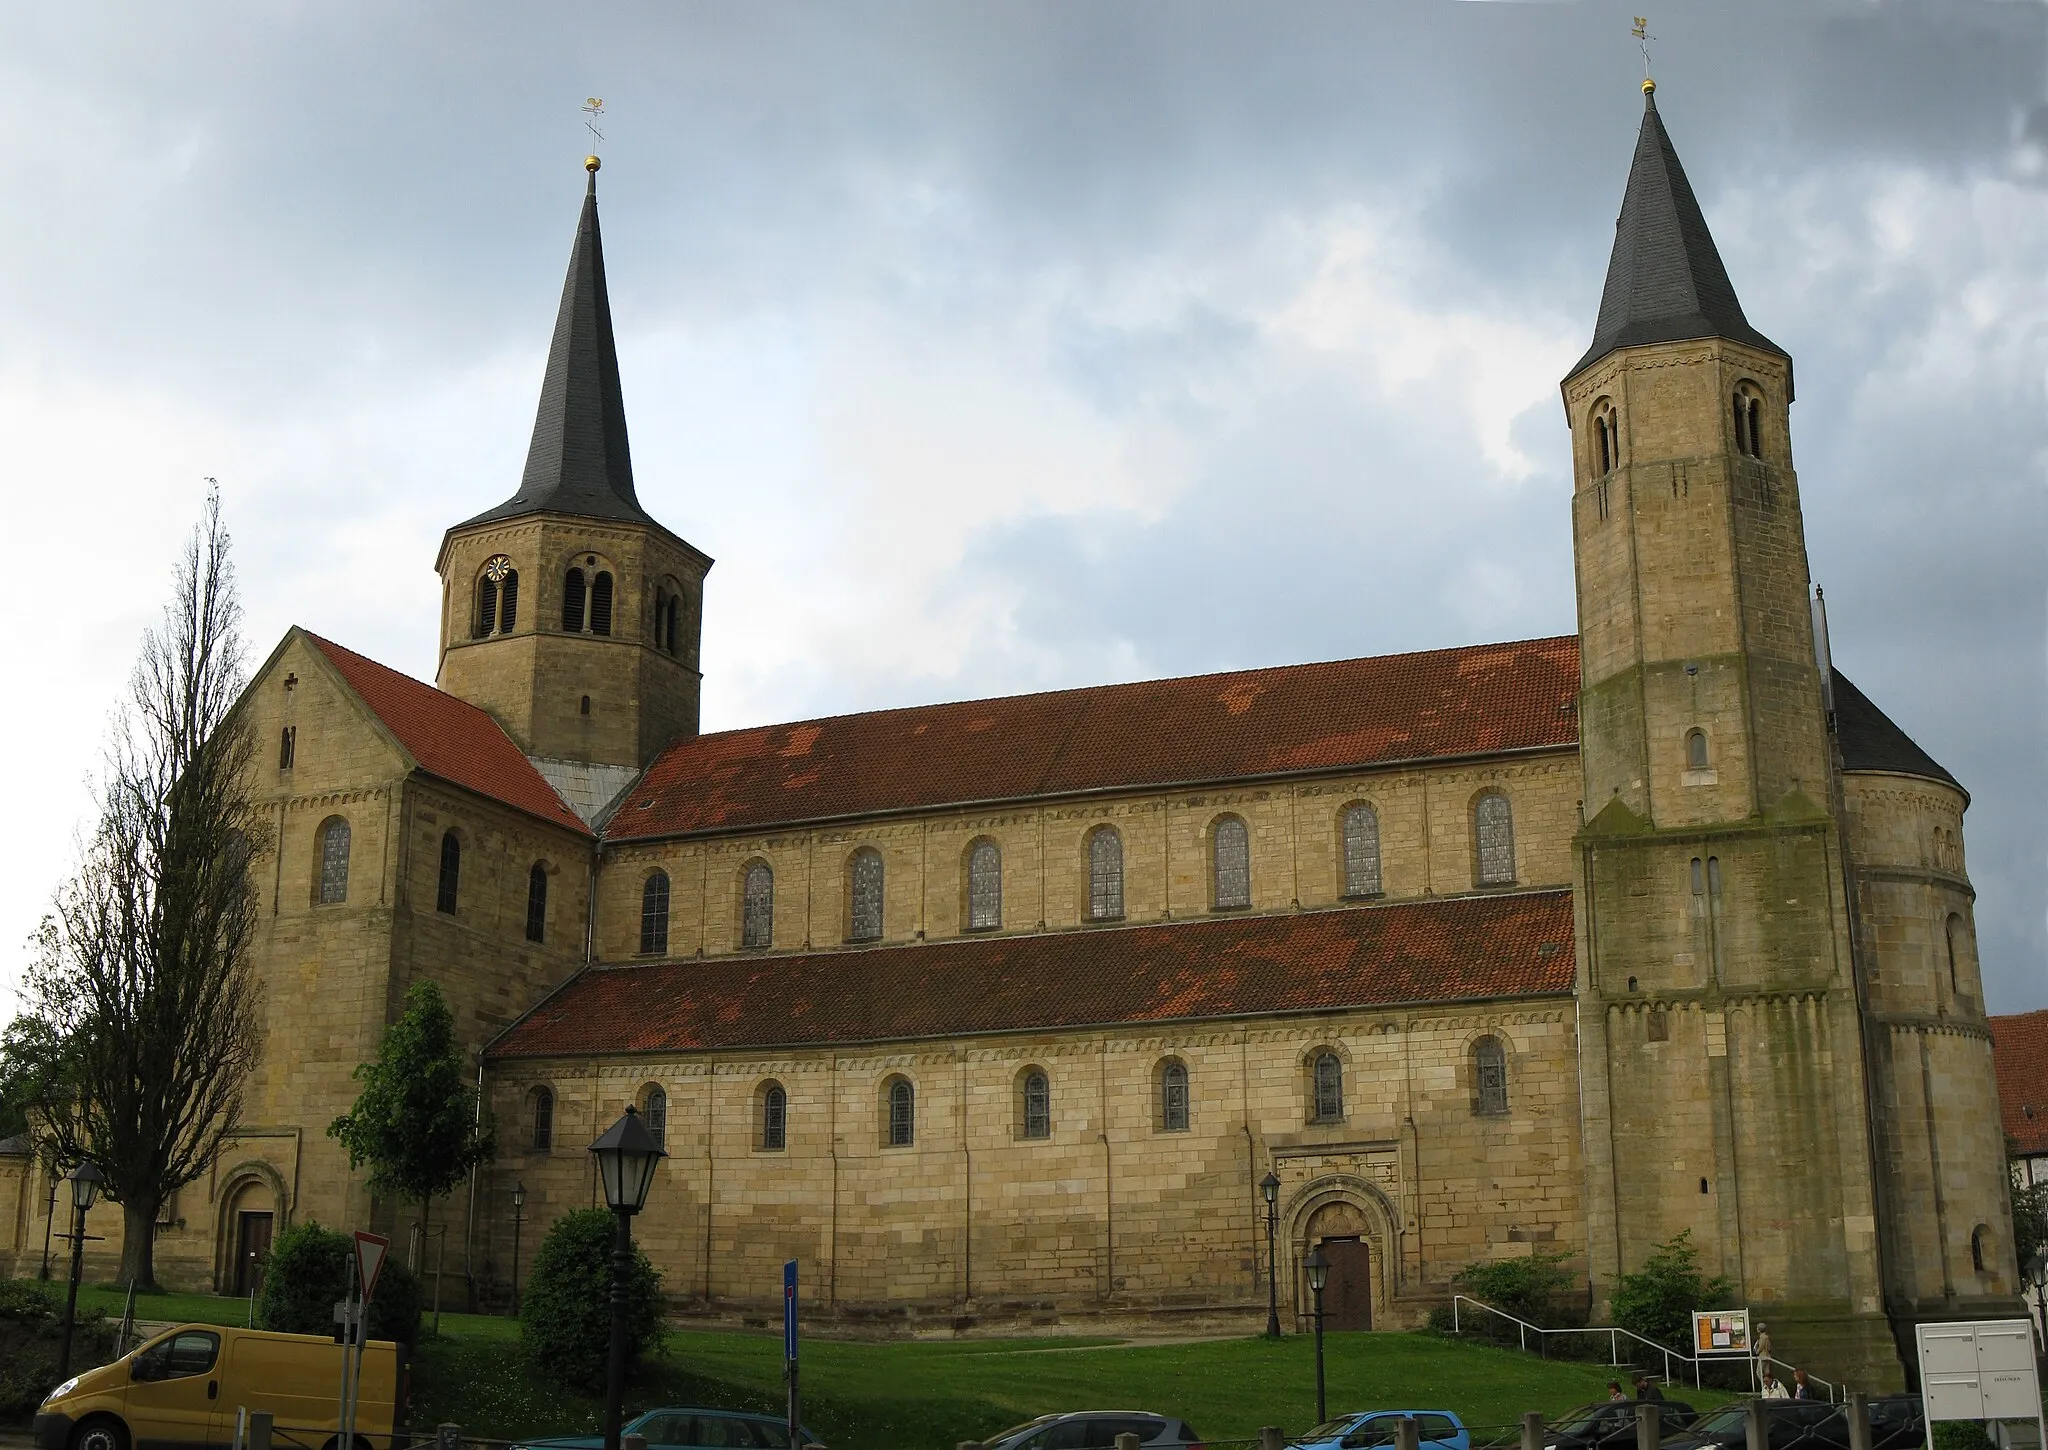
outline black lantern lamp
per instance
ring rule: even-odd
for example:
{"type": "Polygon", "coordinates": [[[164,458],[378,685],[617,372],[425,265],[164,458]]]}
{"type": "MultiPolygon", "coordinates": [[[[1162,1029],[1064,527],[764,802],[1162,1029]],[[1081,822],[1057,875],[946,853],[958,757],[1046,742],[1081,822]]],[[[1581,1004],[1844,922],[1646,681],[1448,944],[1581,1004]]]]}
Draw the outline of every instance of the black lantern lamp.
{"type": "Polygon", "coordinates": [[[604,1450],[620,1450],[624,1382],[629,1331],[628,1309],[633,1253],[630,1231],[631,1217],[643,1208],[659,1161],[667,1156],[634,1107],[628,1104],[622,1117],[589,1147],[596,1158],[608,1205],[618,1218],[613,1260],[611,1344],[609,1353],[604,1450]]]}
{"type": "Polygon", "coordinates": [[[65,1177],[70,1184],[74,1210],[71,1263],[58,1366],[59,1381],[68,1378],[75,1323],[76,1299],[82,1275],[82,1256],[87,1215],[105,1182],[104,1175],[90,1159],[84,1159],[65,1177]]]}
{"type": "Polygon", "coordinates": [[[1266,1206],[1268,1222],[1268,1245],[1269,1315],[1266,1333],[1268,1337],[1276,1339],[1282,1336],[1277,1307],[1277,1202],[1281,1185],[1276,1173],[1270,1169],[1258,1186],[1266,1206]]]}
{"type": "Polygon", "coordinates": [[[1327,1419],[1323,1343],[1323,1318],[1322,1295],[1328,1279],[1329,1263],[1319,1245],[1312,1248],[1303,1261],[1303,1268],[1313,1299],[1316,1377],[1316,1420],[1319,1425],[1327,1419]]]}

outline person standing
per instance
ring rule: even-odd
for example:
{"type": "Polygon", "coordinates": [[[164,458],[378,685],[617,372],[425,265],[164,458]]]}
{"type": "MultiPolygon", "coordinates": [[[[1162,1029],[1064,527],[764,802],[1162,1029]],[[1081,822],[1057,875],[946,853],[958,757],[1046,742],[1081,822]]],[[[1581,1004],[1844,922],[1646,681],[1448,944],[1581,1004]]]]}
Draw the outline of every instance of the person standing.
{"type": "Polygon", "coordinates": [[[1753,1346],[1754,1354],[1760,1369],[1771,1361],[1771,1339],[1767,1326],[1759,1322],[1753,1346]]]}
{"type": "Polygon", "coordinates": [[[1608,1385],[1610,1402],[1623,1402],[1629,1398],[1618,1379],[1610,1379],[1608,1385]]]}
{"type": "Polygon", "coordinates": [[[1790,1398],[1789,1392],[1784,1384],[1776,1379],[1770,1368],[1766,1364],[1761,1371],[1761,1387],[1759,1393],[1760,1398],[1767,1400],[1785,1400],[1790,1398]]]}
{"type": "Polygon", "coordinates": [[[1790,1397],[1795,1400],[1809,1400],[1813,1398],[1813,1391],[1804,1368],[1795,1368],[1790,1397]]]}

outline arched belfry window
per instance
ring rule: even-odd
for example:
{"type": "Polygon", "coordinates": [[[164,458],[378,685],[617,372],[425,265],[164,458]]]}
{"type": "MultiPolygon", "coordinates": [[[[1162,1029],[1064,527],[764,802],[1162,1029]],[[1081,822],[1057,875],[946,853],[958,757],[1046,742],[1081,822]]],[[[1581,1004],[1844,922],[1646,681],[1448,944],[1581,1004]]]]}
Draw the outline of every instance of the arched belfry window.
{"type": "Polygon", "coordinates": [[[1732,400],[1734,441],[1738,453],[1755,458],[1762,458],[1763,400],[1759,390],[1752,384],[1745,382],[1738,386],[1732,400]]]}
{"type": "Polygon", "coordinates": [[[665,872],[657,870],[649,875],[643,885],[639,952],[643,955],[662,955],[667,953],[670,897],[670,880],[665,872]]]}
{"type": "Polygon", "coordinates": [[[854,942],[878,941],[883,934],[883,919],[885,875],[883,857],[872,847],[863,847],[855,851],[849,862],[849,914],[847,939],[854,942]]]}
{"type": "Polygon", "coordinates": [[[1124,915],[1124,868],[1121,836],[1115,828],[1104,825],[1093,832],[1088,841],[1089,891],[1088,915],[1091,920],[1101,921],[1121,920],[1124,915]]]}
{"type": "Polygon", "coordinates": [[[1595,404],[1592,415],[1591,459],[1596,477],[1605,477],[1619,465],[1619,439],[1618,418],[1610,400],[1603,399],[1595,404]]]}
{"type": "Polygon", "coordinates": [[[667,580],[655,590],[652,639],[656,647],[670,654],[676,654],[681,600],[680,589],[673,580],[667,580]]]}
{"type": "Polygon", "coordinates": [[[1474,1043],[1471,1051],[1473,1078],[1473,1111],[1479,1116],[1504,1116],[1509,1110],[1506,1055],[1504,1046],[1498,1037],[1486,1034],[1474,1043]]]}
{"type": "Polygon", "coordinates": [[[333,817],[323,823],[318,836],[319,849],[317,883],[320,904],[337,904],[347,901],[351,839],[350,824],[342,817],[333,817]]]}
{"type": "Polygon", "coordinates": [[[968,930],[993,930],[1002,925],[1002,863],[1000,850],[993,841],[983,840],[975,843],[969,851],[967,868],[968,930]]]}
{"type": "Polygon", "coordinates": [[[1709,768],[1710,759],[1706,734],[1703,730],[1696,728],[1688,731],[1686,738],[1687,768],[1691,770],[1703,770],[1709,768]]]}
{"type": "Polygon", "coordinates": [[[766,949],[773,944],[774,883],[772,870],[766,862],[757,861],[750,864],[744,873],[742,885],[742,923],[741,946],[747,949],[766,949]]]}
{"type": "Polygon", "coordinates": [[[548,872],[545,863],[536,862],[530,867],[525,927],[525,939],[537,943],[544,941],[548,890],[548,872]]]}
{"type": "Polygon", "coordinates": [[[1496,791],[1488,791],[1479,796],[1474,806],[1474,823],[1477,884],[1481,886],[1512,885],[1516,878],[1512,809],[1507,796],[1496,791]]]}
{"type": "Polygon", "coordinates": [[[485,562],[478,580],[473,638],[512,633],[516,623],[518,596],[518,573],[507,556],[497,554],[485,562]]]}
{"type": "Polygon", "coordinates": [[[458,904],[461,849],[460,841],[453,830],[444,832],[441,843],[436,899],[436,911],[448,914],[456,913],[458,904]]]}
{"type": "Polygon", "coordinates": [[[1358,803],[1347,808],[1342,815],[1342,840],[1344,871],[1344,896],[1349,897],[1367,897],[1380,895],[1382,887],[1379,825],[1376,812],[1370,804],[1358,803]]]}
{"type": "Polygon", "coordinates": [[[1246,823],[1235,815],[1219,819],[1212,832],[1212,901],[1216,910],[1247,907],[1251,904],[1249,838],[1246,823]]]}
{"type": "Polygon", "coordinates": [[[564,632],[581,632],[584,626],[587,601],[587,585],[584,571],[579,567],[571,567],[565,576],[562,624],[564,632]]]}
{"type": "Polygon", "coordinates": [[[609,636],[612,631],[613,591],[613,575],[608,571],[599,570],[591,580],[590,601],[590,632],[596,635],[609,636]]]}
{"type": "Polygon", "coordinates": [[[665,636],[666,650],[673,655],[678,652],[679,627],[683,604],[680,595],[671,595],[666,606],[665,636]]]}

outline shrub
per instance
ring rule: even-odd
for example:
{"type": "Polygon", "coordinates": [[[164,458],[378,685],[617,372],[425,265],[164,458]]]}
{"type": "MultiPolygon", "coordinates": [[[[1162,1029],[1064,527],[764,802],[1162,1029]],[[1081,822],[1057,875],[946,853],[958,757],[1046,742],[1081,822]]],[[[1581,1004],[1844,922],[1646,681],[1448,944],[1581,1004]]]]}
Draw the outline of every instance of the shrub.
{"type": "Polygon", "coordinates": [[[1686,1346],[1690,1341],[1692,1312],[1732,1306],[1732,1285],[1726,1277],[1705,1278],[1698,1266],[1698,1253],[1687,1229],[1660,1246],[1636,1273],[1619,1275],[1611,1304],[1616,1325],[1665,1346],[1686,1346]]]}
{"type": "Polygon", "coordinates": [[[1570,1316],[1567,1307],[1574,1277],[1564,1266],[1569,1256],[1565,1253],[1537,1254],[1471,1265],[1454,1277],[1453,1283],[1466,1294],[1518,1318],[1543,1327],[1571,1327],[1558,1322],[1570,1316]]]}
{"type": "MultiPolygon", "coordinates": [[[[345,1297],[352,1279],[353,1238],[309,1220],[277,1234],[256,1306],[256,1321],[260,1328],[290,1333],[330,1335],[335,1331],[333,1307],[345,1297]]],[[[388,1257],[380,1272],[369,1310],[369,1337],[411,1344],[416,1337],[420,1319],[420,1288],[414,1275],[400,1262],[388,1257]]]]}
{"type": "MultiPolygon", "coordinates": [[[[59,1381],[56,1368],[60,1344],[63,1298],[54,1288],[34,1281],[0,1281],[0,1423],[26,1420],[59,1381]]],[[[102,1310],[80,1311],[75,1324],[72,1358],[74,1372],[111,1360],[115,1330],[102,1310]]]]}
{"type": "MultiPolygon", "coordinates": [[[[551,1226],[537,1253],[521,1297],[521,1338],[537,1367],[564,1386],[596,1391],[604,1386],[610,1345],[611,1258],[616,1227],[614,1215],[605,1209],[586,1209],[564,1215],[551,1226]]],[[[629,1285],[628,1371],[659,1345],[665,1333],[660,1275],[637,1245],[629,1285]]]]}

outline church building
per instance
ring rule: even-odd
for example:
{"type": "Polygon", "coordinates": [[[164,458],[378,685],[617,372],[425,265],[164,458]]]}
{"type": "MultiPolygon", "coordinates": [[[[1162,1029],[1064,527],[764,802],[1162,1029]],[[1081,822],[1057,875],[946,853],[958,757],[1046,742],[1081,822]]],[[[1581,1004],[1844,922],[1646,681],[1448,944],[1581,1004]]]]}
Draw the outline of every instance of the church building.
{"type": "MultiPolygon", "coordinates": [[[[1895,1387],[1914,1322],[2021,1312],[1964,845],[1965,789],[1829,663],[1792,458],[1793,359],[1745,317],[1648,85],[1591,346],[1561,383],[1571,440],[1576,635],[914,707],[701,734],[699,652],[712,559],[646,510],[635,487],[599,230],[594,157],[518,492],[446,531],[437,684],[430,686],[294,627],[247,690],[275,847],[257,863],[266,1050],[239,1134],[163,1214],[157,1264],[168,1282],[245,1293],[278,1226],[307,1219],[407,1233],[417,1210],[373,1199],[326,1132],[414,981],[438,981],[457,1012],[498,1137],[498,1158],[436,1212],[418,1256],[497,1306],[555,1215],[600,1201],[587,1144],[633,1104],[668,1152],[636,1230],[680,1315],[734,1323],[773,1314],[788,1258],[819,1321],[927,1332],[1264,1326],[1270,1292],[1289,1328],[1306,1323],[1305,1253],[1323,1250],[1332,1327],[1415,1327],[1472,1263],[1563,1253],[1600,1320],[1619,1276],[1682,1231],[1770,1329],[1777,1354],[1835,1382],[1895,1387]]],[[[0,1158],[0,1271],[35,1272],[51,1185],[20,1156],[0,1158]]]]}

